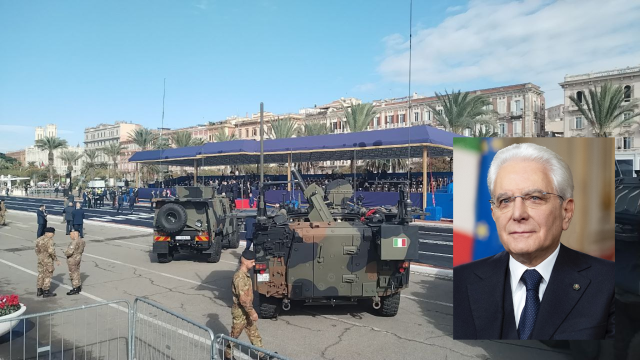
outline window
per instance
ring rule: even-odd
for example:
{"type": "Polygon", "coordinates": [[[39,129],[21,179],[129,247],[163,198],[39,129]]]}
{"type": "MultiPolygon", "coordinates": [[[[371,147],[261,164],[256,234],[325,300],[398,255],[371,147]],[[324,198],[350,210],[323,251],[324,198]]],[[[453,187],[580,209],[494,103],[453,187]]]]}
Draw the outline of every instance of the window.
{"type": "Polygon", "coordinates": [[[632,114],[633,113],[628,112],[624,112],[626,113],[623,113],[623,120],[626,120],[630,118],[632,114]]]}
{"type": "Polygon", "coordinates": [[[488,111],[492,111],[493,109],[493,105],[491,104],[487,104],[489,105],[484,106],[484,109],[488,111]]]}
{"type": "Polygon", "coordinates": [[[464,131],[464,135],[469,137],[472,136],[471,131],[471,129],[470,128],[466,128],[464,131]]]}
{"type": "Polygon", "coordinates": [[[505,123],[500,123],[499,126],[500,135],[505,135],[507,131],[507,127],[505,123]]]}
{"type": "Polygon", "coordinates": [[[520,100],[516,100],[515,103],[515,109],[516,113],[517,113],[521,112],[522,108],[521,106],[521,102],[520,100]]]}
{"type": "Polygon", "coordinates": [[[629,102],[631,98],[631,86],[627,85],[625,86],[624,87],[624,101],[629,102]]]}
{"type": "Polygon", "coordinates": [[[582,129],[583,127],[583,118],[581,116],[577,116],[575,119],[575,129],[582,129]]]}
{"type": "Polygon", "coordinates": [[[430,121],[431,121],[431,112],[429,111],[427,111],[427,120],[430,121]]]}
{"type": "Polygon", "coordinates": [[[386,123],[388,128],[390,125],[393,121],[393,115],[388,115],[387,117],[387,121],[386,123]]]}
{"type": "Polygon", "coordinates": [[[498,104],[498,112],[501,113],[505,113],[506,111],[506,102],[504,101],[499,101],[498,104]]]}
{"type": "Polygon", "coordinates": [[[253,136],[257,136],[257,128],[253,128],[252,135],[253,136]]]}
{"type": "Polygon", "coordinates": [[[623,149],[631,149],[633,146],[633,137],[624,137],[623,140],[623,149]]]}
{"type": "Polygon", "coordinates": [[[442,115],[443,115],[443,109],[441,108],[442,109],[438,109],[439,114],[442,115]]]}
{"type": "Polygon", "coordinates": [[[414,115],[414,122],[418,122],[419,120],[419,112],[415,112],[414,115]]]}
{"type": "Polygon", "coordinates": [[[380,118],[381,117],[377,116],[375,117],[374,118],[373,123],[374,129],[378,129],[379,124],[379,120],[380,118]]]}
{"type": "Polygon", "coordinates": [[[583,102],[583,93],[582,91],[578,91],[576,94],[576,98],[578,102],[578,103],[582,104],[583,102]]]}
{"type": "Polygon", "coordinates": [[[245,129],[245,137],[249,137],[249,129],[245,129]]]}
{"type": "Polygon", "coordinates": [[[404,124],[405,116],[405,114],[400,114],[399,117],[399,122],[402,126],[404,124]]]}
{"type": "Polygon", "coordinates": [[[519,137],[523,136],[521,134],[521,122],[519,121],[514,121],[513,124],[513,136],[519,137]]]}

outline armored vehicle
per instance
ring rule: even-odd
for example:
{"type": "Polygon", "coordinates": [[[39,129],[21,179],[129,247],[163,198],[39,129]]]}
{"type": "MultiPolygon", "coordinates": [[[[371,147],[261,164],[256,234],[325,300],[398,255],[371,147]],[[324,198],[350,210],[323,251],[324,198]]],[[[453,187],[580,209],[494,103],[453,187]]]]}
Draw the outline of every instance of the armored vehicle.
{"type": "Polygon", "coordinates": [[[166,198],[154,199],[155,204],[153,253],[157,254],[158,262],[165,263],[172,261],[174,254],[185,252],[202,254],[208,262],[214,263],[219,262],[222,248],[238,248],[239,242],[237,220],[230,207],[228,198],[216,195],[211,187],[176,187],[176,198],[166,198]]]}
{"type": "MultiPolygon", "coordinates": [[[[418,259],[418,226],[411,226],[411,207],[406,188],[401,189],[397,208],[368,210],[361,206],[361,198],[352,203],[353,191],[351,185],[343,179],[334,180],[326,186],[327,196],[322,188],[314,184],[307,187],[295,169],[293,173],[309,205],[306,209],[286,208],[286,213],[281,210],[275,214],[267,214],[264,204],[264,190],[260,191],[259,205],[253,237],[256,260],[254,271],[254,286],[260,297],[260,313],[263,318],[273,318],[279,308],[289,311],[292,301],[308,304],[368,303],[383,316],[396,316],[400,300],[400,291],[408,286],[410,261],[418,259]]],[[[267,186],[276,182],[263,183],[267,186]]]]}

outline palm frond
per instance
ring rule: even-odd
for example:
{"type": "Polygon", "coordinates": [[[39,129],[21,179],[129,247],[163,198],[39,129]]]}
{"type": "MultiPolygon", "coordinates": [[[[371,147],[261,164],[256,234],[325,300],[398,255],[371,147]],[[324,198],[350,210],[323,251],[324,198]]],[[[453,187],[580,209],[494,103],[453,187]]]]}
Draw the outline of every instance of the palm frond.
{"type": "Polygon", "coordinates": [[[297,130],[297,123],[289,117],[279,118],[273,121],[270,121],[269,137],[273,139],[284,138],[291,138],[296,134],[297,130]]]}
{"type": "Polygon", "coordinates": [[[344,110],[344,114],[346,119],[346,123],[349,131],[354,132],[358,132],[365,131],[377,114],[377,112],[372,103],[364,103],[360,104],[354,104],[349,108],[344,110]]]}

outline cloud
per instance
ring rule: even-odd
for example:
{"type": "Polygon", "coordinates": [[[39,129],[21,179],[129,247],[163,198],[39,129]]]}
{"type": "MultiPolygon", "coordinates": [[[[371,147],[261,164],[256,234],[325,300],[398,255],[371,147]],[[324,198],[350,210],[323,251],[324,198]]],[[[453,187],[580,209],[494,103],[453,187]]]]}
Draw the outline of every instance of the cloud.
{"type": "Polygon", "coordinates": [[[463,9],[463,6],[454,6],[452,7],[448,7],[445,11],[446,13],[455,12],[459,11],[463,9]]]}
{"type": "MultiPolygon", "coordinates": [[[[563,102],[563,94],[558,83],[563,81],[566,74],[576,74],[638,65],[640,61],[640,43],[637,36],[640,32],[640,2],[613,0],[605,2],[595,0],[566,0],[562,1],[536,0],[513,1],[471,0],[465,12],[450,16],[434,27],[417,30],[413,37],[412,72],[412,82],[434,88],[457,86],[470,90],[465,84],[472,82],[486,82],[510,84],[526,82],[533,82],[547,91],[546,97],[549,105],[563,102]]],[[[382,39],[385,49],[385,54],[377,69],[385,81],[408,82],[408,40],[399,34],[392,34],[382,39]]]]}
{"type": "Polygon", "coordinates": [[[206,10],[208,8],[209,2],[208,0],[201,0],[196,4],[194,4],[194,6],[199,8],[203,10],[206,10]]]}
{"type": "Polygon", "coordinates": [[[33,126],[11,125],[0,125],[0,133],[10,133],[21,134],[34,133],[35,131],[35,127],[33,126]]]}
{"type": "Polygon", "coordinates": [[[377,88],[376,84],[372,83],[363,83],[365,84],[360,84],[355,86],[352,90],[354,92],[368,92],[373,90],[377,88]]]}

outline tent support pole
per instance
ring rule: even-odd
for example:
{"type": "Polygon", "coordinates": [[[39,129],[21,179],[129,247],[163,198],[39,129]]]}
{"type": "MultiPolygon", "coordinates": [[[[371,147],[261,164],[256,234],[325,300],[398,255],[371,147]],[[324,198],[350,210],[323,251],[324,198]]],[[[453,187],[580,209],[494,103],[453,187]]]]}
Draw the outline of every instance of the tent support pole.
{"type": "Polygon", "coordinates": [[[427,164],[428,156],[427,147],[423,145],[422,164],[422,179],[423,186],[422,190],[423,190],[422,198],[423,202],[422,205],[423,211],[425,207],[426,209],[427,197],[428,187],[430,184],[428,183],[427,176],[427,164]]]}
{"type": "Polygon", "coordinates": [[[287,188],[288,191],[291,192],[291,168],[292,156],[290,152],[288,155],[288,164],[287,181],[288,181],[287,188]]]}
{"type": "Polygon", "coordinates": [[[194,176],[193,185],[196,186],[197,186],[198,168],[197,159],[194,159],[194,176]]]}

